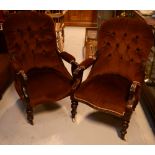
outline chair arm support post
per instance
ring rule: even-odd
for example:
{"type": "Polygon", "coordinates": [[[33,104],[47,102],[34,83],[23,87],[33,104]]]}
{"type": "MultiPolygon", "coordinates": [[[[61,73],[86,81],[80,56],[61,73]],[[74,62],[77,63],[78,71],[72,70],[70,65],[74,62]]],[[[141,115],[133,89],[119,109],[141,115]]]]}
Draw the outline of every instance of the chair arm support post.
{"type": "MultiPolygon", "coordinates": [[[[63,59],[69,63],[71,64],[71,68],[72,76],[74,71],[78,66],[79,64],[76,62],[75,57],[74,57],[70,54],[64,51],[59,53],[62,59],[63,59]]],[[[74,77],[73,76],[73,78],[74,78],[74,77]]]]}
{"type": "Polygon", "coordinates": [[[59,53],[59,54],[61,57],[63,59],[69,63],[71,64],[74,60],[75,62],[75,57],[68,53],[64,51],[62,52],[59,53]]]}
{"type": "Polygon", "coordinates": [[[140,82],[136,81],[133,81],[133,82],[130,87],[129,97],[128,98],[128,102],[126,108],[128,109],[132,108],[134,110],[137,104],[139,96],[139,92],[141,92],[139,90],[141,89],[139,89],[141,85],[140,82]]]}
{"type": "Polygon", "coordinates": [[[127,133],[127,129],[129,125],[130,120],[132,113],[135,109],[136,106],[138,102],[138,97],[137,93],[139,93],[139,88],[141,84],[139,83],[141,82],[134,81],[133,82],[130,87],[130,90],[128,99],[127,104],[125,108],[125,112],[123,118],[121,133],[121,139],[125,140],[125,134],[127,133]]]}
{"type": "Polygon", "coordinates": [[[30,100],[27,92],[27,88],[26,87],[28,78],[25,72],[23,71],[25,70],[20,70],[17,74],[18,78],[19,77],[21,84],[22,89],[21,87],[21,89],[25,100],[27,104],[28,103],[30,102],[30,100]]]}
{"type": "Polygon", "coordinates": [[[79,74],[83,74],[84,69],[85,70],[92,65],[93,65],[96,59],[92,58],[89,58],[85,60],[79,64],[79,65],[74,72],[74,75],[77,76],[79,74]]]}
{"type": "Polygon", "coordinates": [[[85,60],[76,67],[76,69],[74,69],[72,73],[73,73],[74,85],[73,83],[72,90],[74,91],[79,87],[82,81],[83,73],[83,71],[93,64],[94,63],[96,59],[90,58],[89,58],[85,60]]]}
{"type": "Polygon", "coordinates": [[[93,65],[96,60],[96,58],[89,58],[80,63],[80,67],[81,66],[85,69],[86,69],[92,65],[93,65]]]}
{"type": "Polygon", "coordinates": [[[71,66],[71,70],[73,78],[74,80],[74,71],[76,70],[79,65],[76,61],[73,60],[70,62],[71,66]]]}

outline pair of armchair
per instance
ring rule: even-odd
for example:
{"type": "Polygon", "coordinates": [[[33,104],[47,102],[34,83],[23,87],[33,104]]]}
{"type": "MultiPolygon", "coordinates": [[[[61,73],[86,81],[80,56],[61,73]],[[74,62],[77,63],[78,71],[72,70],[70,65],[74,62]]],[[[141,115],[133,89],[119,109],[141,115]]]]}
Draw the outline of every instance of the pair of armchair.
{"type": "Polygon", "coordinates": [[[73,56],[65,52],[60,52],[57,50],[54,26],[52,19],[44,14],[33,12],[25,12],[27,13],[11,14],[6,20],[4,26],[4,30],[8,48],[8,50],[11,56],[11,61],[15,76],[15,87],[22,101],[26,103],[27,120],[33,125],[33,109],[36,105],[44,103],[57,101],[65,97],[70,96],[72,104],[71,105],[71,109],[72,119],[75,119],[77,109],[78,101],[83,102],[94,108],[114,115],[122,118],[122,123],[121,138],[124,139],[128,125],[132,112],[135,108],[139,100],[140,90],[141,84],[144,79],[144,66],[153,43],[153,35],[151,30],[145,22],[127,18],[113,19],[104,23],[101,27],[98,33],[98,49],[95,60],[90,58],[78,64],[73,56]],[[83,71],[90,66],[93,65],[89,75],[86,80],[82,82],[83,71]],[[62,58],[71,64],[72,76],[68,73],[63,63],[62,58]]]}

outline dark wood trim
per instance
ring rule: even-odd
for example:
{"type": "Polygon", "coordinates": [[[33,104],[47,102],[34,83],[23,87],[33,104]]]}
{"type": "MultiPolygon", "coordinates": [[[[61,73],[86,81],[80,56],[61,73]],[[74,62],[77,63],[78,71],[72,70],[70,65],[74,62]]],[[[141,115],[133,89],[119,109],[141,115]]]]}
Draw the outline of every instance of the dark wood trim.
{"type": "Polygon", "coordinates": [[[64,26],[73,26],[86,27],[97,27],[97,23],[85,22],[75,22],[77,23],[73,22],[64,22],[64,26]]]}

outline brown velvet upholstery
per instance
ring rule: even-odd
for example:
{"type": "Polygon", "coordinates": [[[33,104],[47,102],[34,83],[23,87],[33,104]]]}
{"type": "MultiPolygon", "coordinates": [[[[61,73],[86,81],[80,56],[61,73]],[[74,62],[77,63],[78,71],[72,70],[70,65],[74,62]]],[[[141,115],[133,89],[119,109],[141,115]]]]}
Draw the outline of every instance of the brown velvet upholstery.
{"type": "Polygon", "coordinates": [[[5,52],[1,53],[0,54],[0,98],[2,98],[2,96],[5,91],[8,87],[11,82],[12,82],[13,78],[13,77],[10,64],[9,57],[8,53],[3,53],[5,52]]]}
{"type": "MultiPolygon", "coordinates": [[[[11,69],[10,60],[9,54],[8,53],[5,39],[4,35],[3,30],[0,30],[0,99],[1,99],[5,91],[11,83],[13,81],[13,77],[11,69]]],[[[4,22],[4,18],[3,13],[4,12],[0,11],[0,21],[3,23],[4,22]]]]}
{"type": "MultiPolygon", "coordinates": [[[[144,78],[145,63],[148,55],[153,45],[153,35],[151,30],[149,26],[144,22],[140,20],[129,18],[116,18],[103,23],[98,33],[98,50],[96,56],[96,61],[94,61],[91,71],[86,80],[79,86],[78,85],[74,96],[75,100],[83,102],[94,108],[107,112],[120,117],[124,120],[123,128],[121,132],[121,137],[124,139],[130,116],[132,112],[136,106],[139,99],[140,85],[143,82],[144,78]]],[[[89,67],[86,59],[82,64],[81,62],[82,68],[89,67]]],[[[78,72],[80,73],[82,77],[82,73],[78,72]]]]}
{"type": "MultiPolygon", "coordinates": [[[[32,108],[36,105],[41,103],[52,102],[59,100],[71,94],[71,90],[73,82],[72,76],[69,74],[62,61],[61,56],[57,49],[55,31],[54,24],[51,18],[44,14],[33,12],[27,12],[14,14],[9,15],[4,25],[4,29],[9,52],[12,58],[12,65],[17,76],[15,84],[16,89],[21,98],[27,102],[27,113],[31,115],[27,117],[31,124],[32,123],[33,115],[32,117],[32,108]],[[26,80],[23,82],[19,80],[21,77],[26,80]]],[[[65,53],[65,57],[69,62],[75,62],[75,58],[69,54],[65,53]]]]}
{"type": "Polygon", "coordinates": [[[126,100],[127,102],[128,93],[131,83],[125,78],[119,75],[105,74],[106,75],[98,76],[97,76],[93,79],[89,81],[85,81],[76,92],[75,95],[76,95],[76,99],[78,99],[95,108],[100,110],[104,110],[115,114],[119,116],[122,115],[124,115],[125,109],[126,100]]]}

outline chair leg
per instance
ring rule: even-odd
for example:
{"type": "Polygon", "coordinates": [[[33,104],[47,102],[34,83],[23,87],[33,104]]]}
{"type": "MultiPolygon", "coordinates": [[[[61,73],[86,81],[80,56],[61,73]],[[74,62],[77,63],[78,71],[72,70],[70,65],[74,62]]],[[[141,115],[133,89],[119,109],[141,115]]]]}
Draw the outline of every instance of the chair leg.
{"type": "Polygon", "coordinates": [[[26,108],[27,118],[28,122],[32,125],[33,125],[33,110],[32,106],[28,103],[26,108]]]}
{"type": "Polygon", "coordinates": [[[71,112],[72,121],[75,122],[75,117],[77,113],[77,111],[78,101],[77,101],[74,99],[72,99],[71,102],[72,103],[71,106],[72,109],[71,112]]]}
{"type": "Polygon", "coordinates": [[[127,129],[129,125],[129,121],[127,120],[123,120],[122,128],[121,133],[121,139],[124,140],[125,140],[125,134],[127,133],[127,129]]]}
{"type": "Polygon", "coordinates": [[[131,116],[133,109],[129,108],[127,109],[126,110],[126,111],[124,115],[122,124],[122,128],[120,132],[121,136],[120,134],[122,140],[125,140],[125,136],[127,132],[127,128],[129,127],[129,124],[131,116]]]}

